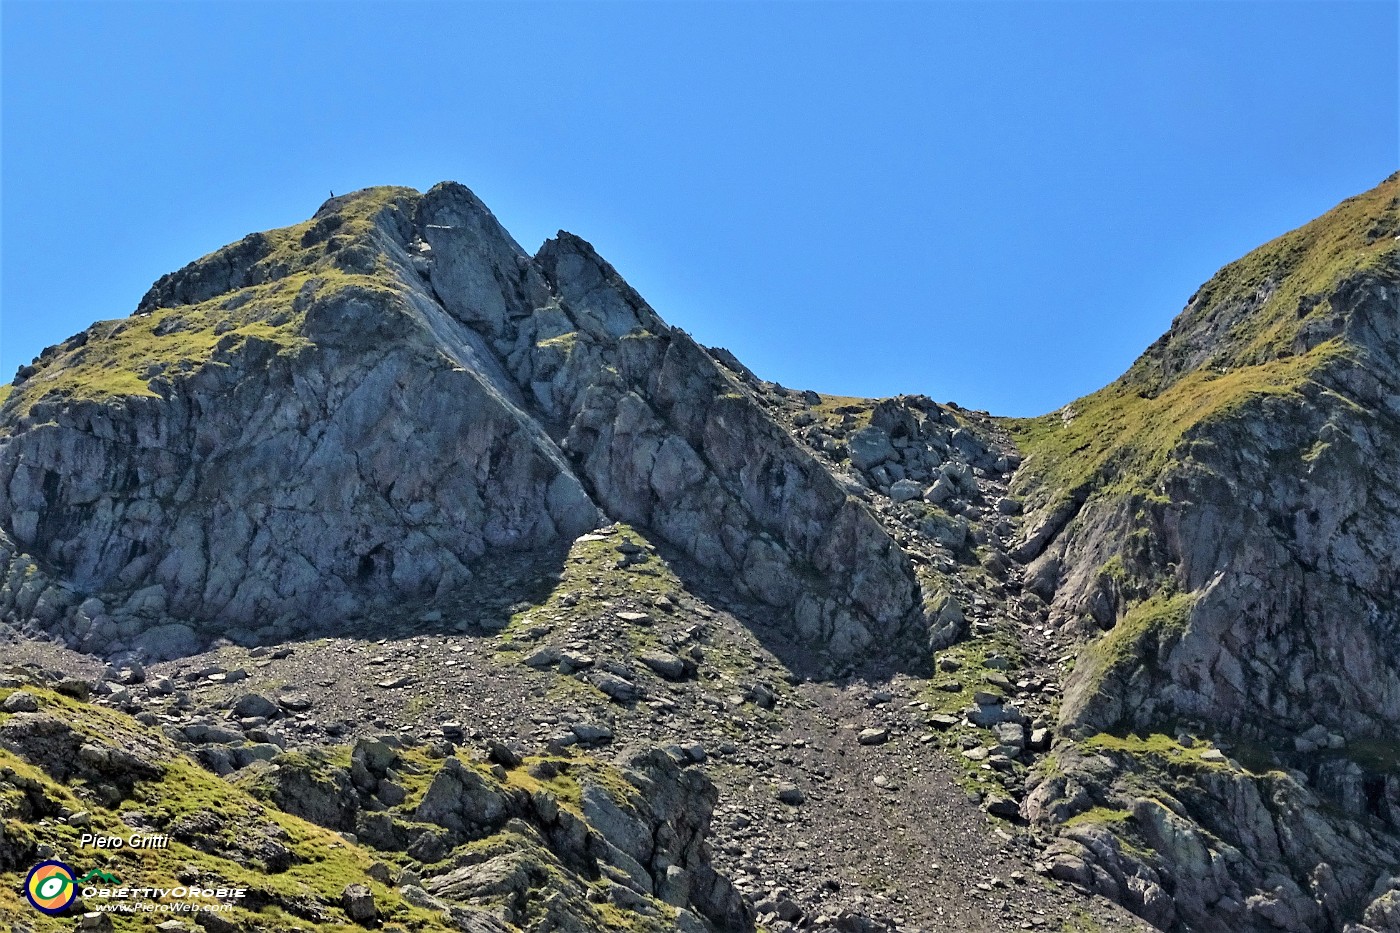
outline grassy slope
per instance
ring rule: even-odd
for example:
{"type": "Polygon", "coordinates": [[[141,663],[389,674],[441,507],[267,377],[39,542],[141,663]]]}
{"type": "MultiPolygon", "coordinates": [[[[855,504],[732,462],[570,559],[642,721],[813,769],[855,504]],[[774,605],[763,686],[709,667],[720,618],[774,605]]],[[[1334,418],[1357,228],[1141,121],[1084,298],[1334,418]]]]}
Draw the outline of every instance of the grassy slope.
{"type": "MultiPolygon", "coordinates": [[[[314,220],[260,234],[267,253],[253,265],[252,280],[260,282],[195,304],[95,323],[86,332],[86,340],[75,339],[45,351],[33,376],[16,387],[0,390],[0,404],[13,414],[24,413],[38,400],[102,399],[157,395],[151,380],[159,376],[172,376],[208,365],[217,350],[234,350],[246,339],[260,339],[274,343],[280,352],[294,352],[309,344],[299,331],[304,316],[293,309],[294,300],[310,282],[317,295],[353,285],[375,289],[394,288],[395,279],[378,269],[369,274],[344,272],[337,262],[337,254],[365,240],[371,233],[375,215],[411,189],[384,187],[361,191],[336,209],[340,224],[329,229],[314,220]]],[[[242,245],[234,243],[198,260],[190,265],[217,268],[242,245]]]]}
{"type": "MultiPolygon", "coordinates": [[[[340,907],[341,893],[348,884],[364,884],[372,890],[381,921],[393,929],[423,933],[456,929],[443,915],[408,905],[396,889],[371,880],[367,870],[376,861],[418,869],[422,867],[402,852],[378,852],[282,811],[271,803],[266,771],[250,768],[226,781],[204,770],[161,736],[125,715],[32,686],[23,688],[40,699],[40,712],[61,718],[93,744],[138,750],[165,770],[161,777],[137,782],[130,797],[111,808],[99,805],[81,780],[64,784],[9,750],[0,748],[0,841],[27,841],[46,847],[43,857],[60,859],[81,874],[95,867],[111,872],[127,885],[175,887],[197,874],[202,885],[245,886],[264,905],[223,915],[249,929],[291,931],[354,929],[340,907]],[[80,832],[128,837],[135,831],[122,818],[141,813],[158,831],[210,812],[219,816],[214,835],[234,847],[253,839],[272,839],[291,851],[294,865],[275,871],[253,859],[224,858],[175,841],[166,850],[97,850],[77,847],[80,832]],[[21,820],[24,796],[11,775],[39,784],[51,816],[21,820]],[[80,829],[57,813],[89,813],[91,824],[80,829]]],[[[537,867],[560,891],[598,889],[599,898],[576,903],[596,929],[656,933],[667,926],[667,906],[654,902],[655,917],[621,910],[607,902],[605,884],[571,875],[537,839],[520,836],[509,823],[502,831],[454,850],[453,860],[470,850],[470,863],[503,854],[537,867]]],[[[549,780],[533,776],[529,768],[545,759],[535,756],[500,777],[482,764],[461,756],[462,763],[495,787],[549,795],[581,819],[582,785],[599,785],[619,802],[635,800],[638,791],[612,767],[587,757],[553,758],[557,774],[549,780]]],[[[35,933],[72,929],[77,903],[65,918],[47,918],[29,908],[20,894],[29,863],[0,873],[0,917],[23,919],[35,933]]],[[[409,797],[391,812],[408,821],[441,764],[419,749],[405,748],[396,769],[409,797]]],[[[349,765],[349,749],[337,748],[304,755],[291,751],[273,762],[296,762],[309,771],[349,765]]],[[[150,929],[150,916],[111,914],[117,933],[150,929]]],[[[529,911],[545,908],[549,890],[541,890],[529,911]]],[[[15,691],[2,689],[0,702],[15,691]]]]}
{"type": "MultiPolygon", "coordinates": [[[[157,748],[165,773],[157,779],[137,783],[133,796],[112,810],[88,800],[85,787],[64,785],[8,750],[0,749],[0,768],[41,783],[43,795],[56,805],[91,814],[91,826],[80,829],[55,816],[26,822],[15,817],[18,793],[0,790],[0,815],[7,838],[34,840],[81,873],[95,867],[114,872],[125,884],[176,887],[180,877],[193,867],[205,883],[217,882],[270,894],[287,904],[301,900],[317,904],[333,919],[331,924],[308,922],[275,905],[256,911],[238,909],[229,917],[286,931],[322,929],[345,921],[338,902],[346,884],[363,884],[371,887],[382,917],[422,933],[452,929],[442,918],[406,904],[395,890],[368,879],[367,869],[379,857],[332,832],[268,806],[196,765],[157,734],[120,713],[97,708],[45,690],[26,687],[40,698],[42,712],[58,716],[79,732],[106,746],[157,748]],[[223,833],[231,838],[254,835],[272,836],[292,851],[298,863],[281,872],[208,854],[173,840],[168,850],[97,850],[77,847],[80,832],[127,837],[135,831],[121,817],[136,810],[161,826],[183,818],[212,811],[220,817],[223,833]]],[[[72,929],[72,919],[46,918],[29,908],[19,895],[28,865],[17,871],[0,872],[0,916],[24,920],[37,933],[72,929]]],[[[118,932],[150,929],[149,919],[141,915],[112,914],[118,932]]],[[[2,690],[0,700],[14,691],[2,690]]]]}
{"type": "Polygon", "coordinates": [[[1309,321],[1334,313],[1326,298],[1341,281],[1400,262],[1400,211],[1400,174],[1370,191],[1348,200],[1316,220],[1269,243],[1222,269],[1201,289],[1171,329],[1116,382],[1054,413],[1032,419],[1007,419],[1006,425],[1027,457],[1017,482],[1036,505],[1050,505],[1097,490],[1114,493],[1148,490],[1182,438],[1204,422],[1225,417],[1259,395],[1295,393],[1325,364],[1349,350],[1335,337],[1295,356],[1294,341],[1309,321]],[[1187,350],[1202,345],[1209,347],[1203,359],[1187,350]]]}
{"type": "MultiPolygon", "coordinates": [[[[666,610],[656,608],[656,600],[661,596],[679,602],[687,589],[669,565],[655,553],[655,545],[641,529],[619,522],[612,533],[600,540],[575,540],[565,560],[558,580],[533,608],[515,613],[499,638],[496,659],[519,663],[542,644],[551,641],[527,634],[541,623],[556,625],[565,618],[611,619],[630,608],[663,615],[666,610]],[[617,545],[625,539],[646,549],[646,558],[641,563],[619,568],[617,545]]],[[[727,691],[743,693],[743,684],[751,678],[752,662],[747,649],[742,643],[715,639],[705,645],[703,676],[716,679],[727,691]]],[[[612,638],[625,643],[633,657],[652,650],[671,652],[676,646],[664,642],[650,623],[618,624],[612,638]]],[[[548,689],[562,700],[570,696],[603,694],[594,686],[569,676],[556,676],[548,689]]],[[[749,713],[754,720],[776,728],[779,719],[770,711],[755,706],[749,713]]],[[[788,695],[791,687],[781,681],[769,685],[779,696],[788,695]]],[[[719,722],[722,728],[739,730],[727,717],[719,722]]]]}

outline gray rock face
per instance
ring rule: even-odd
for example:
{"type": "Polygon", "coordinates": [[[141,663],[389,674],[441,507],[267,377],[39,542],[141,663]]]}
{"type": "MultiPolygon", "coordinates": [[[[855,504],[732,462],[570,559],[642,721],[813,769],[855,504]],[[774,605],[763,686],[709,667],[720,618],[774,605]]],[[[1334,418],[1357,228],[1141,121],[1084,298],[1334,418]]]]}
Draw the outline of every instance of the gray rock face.
{"type": "Polygon", "coordinates": [[[154,660],[168,660],[192,654],[200,648],[201,640],[189,626],[179,623],[169,623],[148,628],[137,636],[134,643],[137,650],[154,660]]]}
{"type": "MultiPolygon", "coordinates": [[[[526,928],[590,931],[613,928],[588,906],[601,893],[616,907],[642,917],[659,917],[667,904],[688,918],[673,928],[721,933],[753,933],[754,915],[746,900],[712,867],[707,837],[719,791],[698,768],[681,766],[663,749],[629,749],[610,767],[597,760],[545,759],[529,764],[529,776],[543,783],[564,775],[581,790],[575,807],[541,784],[526,790],[500,765],[473,765],[454,757],[443,759],[424,775],[429,787],[414,807],[402,796],[387,798],[383,775],[424,766],[396,735],[357,740],[347,769],[340,750],[310,749],[289,752],[255,765],[245,785],[258,797],[330,829],[354,833],[357,843],[394,856],[368,866],[366,877],[382,885],[394,884],[407,902],[450,920],[451,929],[502,932],[526,928]],[[401,853],[423,864],[391,869],[401,853]],[[487,838],[489,843],[473,851],[453,847],[487,838]]],[[[71,750],[84,739],[56,719],[19,713],[0,728],[0,746],[22,750],[44,769],[87,768],[90,758],[102,771],[79,770],[84,779],[143,767],[142,762],[90,743],[71,750]]],[[[393,911],[366,882],[353,882],[340,889],[338,903],[350,920],[371,928],[393,911]]],[[[210,818],[211,831],[222,825],[210,818]]]]}
{"type": "Polygon", "coordinates": [[[507,800],[486,782],[473,770],[463,767],[457,759],[448,759],[441,770],[435,777],[414,813],[415,819],[435,824],[468,836],[485,835],[487,831],[503,823],[508,813],[507,800]]]}
{"type": "MultiPolygon", "coordinates": [[[[1400,814],[1395,806],[1394,739],[1400,729],[1400,476],[1393,453],[1400,444],[1400,251],[1342,240],[1334,219],[1366,202],[1355,198],[1313,225],[1261,251],[1275,269],[1266,284],[1231,299],[1233,266],[1203,288],[1165,337],[1121,380],[1140,400],[1166,396],[1205,365],[1245,380],[1269,372],[1275,389],[1246,392],[1200,417],[1194,407],[1179,439],[1154,461],[1115,463],[1133,482],[1093,477],[1066,498],[1035,489],[1038,509],[1021,549],[1033,590],[1051,599],[1051,624],[1082,634],[1089,643],[1067,681],[1056,753],[1061,773],[1034,788],[1025,807],[1032,821],[1057,824],[1096,806],[1128,815],[1113,829],[1067,831],[1056,866],[1164,927],[1232,931],[1353,929],[1383,892],[1373,888],[1400,859],[1400,814]],[[1340,270],[1330,282],[1306,281],[1307,292],[1276,311],[1266,307],[1273,293],[1300,287],[1287,270],[1307,250],[1340,270]],[[1297,331],[1290,346],[1264,351],[1241,335],[1275,322],[1277,332],[1297,331]],[[1158,733],[1156,750],[1128,743],[1095,753],[1094,736],[1158,733]],[[1169,782],[1149,774],[1166,756],[1191,763],[1169,782]],[[1219,739],[1218,749],[1172,745],[1182,732],[1219,739]],[[1155,801],[1141,798],[1144,780],[1166,791],[1155,801]],[[1119,832],[1156,853],[1119,845],[1119,832]],[[1308,355],[1328,339],[1335,352],[1308,355]]],[[[1380,189],[1384,214],[1367,217],[1363,229],[1393,227],[1395,178],[1380,189]]]]}
{"type": "Polygon", "coordinates": [[[39,708],[38,700],[32,693],[22,690],[17,690],[9,695],[0,706],[0,711],[8,713],[36,713],[39,708]]]}
{"type": "Polygon", "coordinates": [[[271,773],[271,798],[278,807],[317,824],[341,831],[352,831],[355,826],[355,816],[360,806],[354,785],[345,770],[331,767],[323,762],[313,760],[308,766],[290,762],[279,763],[271,773]]]}
{"type": "MultiPolygon", "coordinates": [[[[520,841],[516,847],[482,860],[470,859],[427,880],[411,901],[432,910],[447,911],[444,899],[505,898],[517,909],[547,884],[569,896],[546,900],[567,911],[569,900],[582,901],[588,892],[567,877],[569,872],[610,878],[610,896],[627,898],[629,907],[651,913],[649,897],[693,914],[694,929],[749,933],[754,929],[753,911],[732,884],[712,867],[706,838],[719,793],[700,769],[681,766],[662,749],[625,749],[616,760],[618,780],[606,787],[587,779],[582,784],[579,816],[546,791],[525,792],[502,783],[454,758],[445,759],[413,813],[386,812],[382,794],[369,794],[355,771],[332,766],[323,756],[282,756],[263,772],[264,793],[287,810],[335,829],[353,828],[361,841],[385,850],[423,852],[425,844],[458,844],[499,831],[520,841]],[[426,833],[424,823],[442,829],[426,833]]],[[[382,772],[395,757],[387,743],[361,740],[351,757],[368,773],[382,772]]],[[[344,905],[355,921],[369,922],[378,915],[372,899],[360,885],[346,889],[344,905]]],[[[550,929],[596,929],[571,915],[550,929]]],[[[551,763],[539,776],[553,777],[561,766],[551,763]]],[[[397,878],[404,894],[410,881],[402,871],[397,878]]]]}
{"type": "Polygon", "coordinates": [[[377,919],[378,914],[372,893],[369,888],[363,885],[352,884],[345,887],[342,897],[342,906],[351,920],[366,925],[377,919]]]}
{"type": "MultiPolygon", "coordinates": [[[[609,844],[626,853],[645,869],[655,896],[676,907],[689,906],[719,930],[748,930],[753,928],[753,912],[729,880],[712,869],[705,840],[718,795],[717,787],[698,769],[681,767],[661,749],[624,752],[617,760],[638,792],[630,816],[633,826],[643,826],[643,834],[624,829],[617,821],[604,818],[602,823],[593,822],[609,844]]],[[[590,805],[584,801],[586,815],[590,805]]]]}
{"type": "Polygon", "coordinates": [[[669,328],[586,242],[563,232],[531,258],[469,191],[450,182],[421,195],[406,189],[371,189],[329,201],[307,225],[249,237],[160,280],[128,321],[104,322],[49,352],[0,410],[0,618],[63,635],[75,646],[172,657],[195,650],[212,632],[233,629],[279,637],[407,598],[429,599],[468,584],[474,562],[491,550],[532,549],[571,540],[610,517],[644,525],[703,566],[730,574],[753,598],[791,610],[800,636],[844,659],[877,647],[909,657],[924,639],[920,592],[908,559],[875,519],[765,413],[742,381],[684,334],[669,328]],[[92,359],[121,377],[95,383],[92,359]]]}

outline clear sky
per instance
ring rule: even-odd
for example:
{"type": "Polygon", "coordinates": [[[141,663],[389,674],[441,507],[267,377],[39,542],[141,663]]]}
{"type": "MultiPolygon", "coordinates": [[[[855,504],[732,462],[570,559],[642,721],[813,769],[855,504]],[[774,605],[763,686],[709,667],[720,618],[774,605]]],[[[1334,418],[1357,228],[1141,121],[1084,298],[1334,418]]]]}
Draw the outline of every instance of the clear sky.
{"type": "Polygon", "coordinates": [[[1041,414],[1113,379],[1165,328],[1197,286],[1225,262],[1374,185],[1400,165],[1396,2],[679,3],[458,4],[26,2],[3,1],[3,267],[0,376],[96,319],[126,316],[156,277],[249,232],[304,220],[332,190],[455,179],[473,188],[528,250],[562,227],[589,239],[669,321],[734,352],[761,375],[791,386],[857,396],[918,392],[1003,414],[1041,414]]]}

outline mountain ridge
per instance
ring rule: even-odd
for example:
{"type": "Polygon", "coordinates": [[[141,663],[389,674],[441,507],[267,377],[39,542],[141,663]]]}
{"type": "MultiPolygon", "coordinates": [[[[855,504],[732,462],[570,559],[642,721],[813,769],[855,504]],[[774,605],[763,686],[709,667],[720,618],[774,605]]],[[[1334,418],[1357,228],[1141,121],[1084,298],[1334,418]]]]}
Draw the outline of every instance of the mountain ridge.
{"type": "MultiPolygon", "coordinates": [[[[727,457],[724,432],[706,437],[708,419],[746,419],[753,406],[691,340],[666,326],[581,239],[565,237],[546,242],[534,264],[466,188],[437,186],[414,203],[403,189],[374,189],[333,199],[307,224],[249,237],[161,279],[139,305],[135,320],[69,342],[52,366],[44,358],[5,403],[22,427],[36,410],[46,413],[42,394],[157,397],[216,379],[196,358],[191,376],[166,377],[166,366],[184,367],[203,349],[218,369],[241,354],[261,376],[296,382],[298,359],[375,352],[381,344],[416,350],[438,380],[465,379],[515,432],[532,437],[531,468],[552,484],[545,495],[516,492],[484,497],[507,508],[539,497],[549,503],[548,514],[486,520],[489,545],[538,544],[580,533],[599,521],[559,445],[568,448],[599,497],[623,520],[649,519],[703,564],[729,567],[770,600],[796,601],[778,576],[791,560],[811,561],[825,579],[845,579],[850,610],[822,596],[802,604],[803,624],[843,640],[837,652],[849,654],[871,640],[867,626],[914,625],[920,610],[912,571],[888,545],[889,562],[865,567],[858,582],[838,551],[823,547],[808,526],[837,529],[830,537],[856,536],[864,553],[878,553],[883,532],[776,430],[751,417],[743,430],[768,433],[760,445],[782,452],[766,468],[810,491],[794,516],[780,515],[760,483],[742,476],[746,465],[727,457]],[[162,350],[173,343],[174,358],[145,364],[155,381],[134,392],[131,373],[90,359],[122,336],[123,328],[147,333],[162,350]],[[655,448],[642,476],[607,449],[616,431],[658,431],[666,422],[681,433],[655,448]],[[728,529],[758,521],[758,527],[726,543],[690,488],[697,483],[744,513],[728,529]],[[705,376],[688,388],[713,396],[713,407],[668,392],[666,382],[645,385],[645,369],[669,366],[705,376]],[[550,439],[531,412],[551,421],[570,420],[567,435],[550,439]],[[95,368],[119,380],[112,385],[82,375],[95,368]],[[759,534],[777,534],[779,545],[769,548],[759,534]],[[191,317],[217,319],[189,327],[191,317]]],[[[123,574],[149,586],[164,586],[186,616],[225,612],[181,580],[184,567],[153,575],[115,565],[123,556],[108,552],[79,559],[82,585],[106,584],[123,574]]],[[[453,551],[447,570],[402,570],[413,557],[400,555],[389,579],[429,575],[407,589],[420,596],[425,586],[445,590],[466,571],[460,562],[485,547],[471,541],[453,551]]],[[[14,528],[21,544],[29,543],[51,502],[24,486],[28,499],[14,528]]],[[[349,578],[344,557],[308,556],[318,570],[349,578]]],[[[226,620],[247,621],[254,600],[242,600],[226,620]]],[[[277,613],[275,595],[256,596],[277,613]]],[[[26,470],[12,459],[6,476],[26,470]]],[[[207,574],[194,582],[208,592],[207,574]]]]}
{"type": "MultiPolygon", "coordinates": [[[[466,187],[374,188],[330,199],[304,223],[248,236],[159,279],[127,320],[101,322],[22,367],[0,407],[0,616],[15,634],[113,658],[159,662],[376,629],[499,642],[499,661],[541,672],[534,704],[558,693],[604,704],[619,726],[651,701],[648,667],[701,724],[705,709],[796,711],[768,684],[706,697],[733,675],[687,631],[722,631],[764,668],[842,710],[848,690],[872,691],[856,755],[887,740],[919,766],[958,769],[968,797],[1009,841],[1035,848],[1045,882],[1095,893],[1168,930],[1395,930],[1400,918],[1400,775],[1389,739],[1400,724],[1400,596],[1392,545],[1400,543],[1400,474],[1385,453],[1400,447],[1400,173],[1221,269],[1118,381],[1039,419],[999,419],[915,395],[876,400],[838,398],[767,384],[726,351],[705,348],[665,322],[585,240],[563,231],[528,255],[466,187]],[[669,641],[655,642],[648,605],[629,603],[622,629],[599,628],[625,594],[661,580],[669,641]],[[564,622],[603,640],[560,642],[564,622]]],[[[515,684],[489,662],[473,662],[482,684],[515,684]]],[[[791,776],[823,784],[825,764],[792,764],[791,776]]],[[[832,890],[802,888],[814,904],[832,890]]]]}
{"type": "MultiPolygon", "coordinates": [[[[1162,739],[1155,754],[1122,755],[1106,797],[1080,801],[1126,817],[1115,826],[1124,848],[1086,856],[1083,864],[1105,866],[1114,877],[1096,882],[1163,926],[1185,921],[1192,929],[1240,929],[1255,912],[1288,929],[1340,929],[1356,903],[1386,899],[1385,864],[1400,856],[1393,837],[1400,784],[1390,765],[1363,747],[1391,736],[1400,715],[1395,601],[1386,542],[1393,541],[1397,479],[1383,453],[1400,443],[1400,346],[1395,324],[1400,300],[1400,185],[1395,177],[1226,267],[1196,294],[1169,331],[1116,383],[1050,417],[1017,425],[1027,467],[1016,477],[1033,525],[1020,550],[1031,586],[1047,600],[1052,623],[1081,634],[1088,646],[1067,679],[1062,715],[1064,775],[1044,780],[1027,801],[1033,819],[1106,782],[1091,777],[1094,745],[1152,734],[1162,739]],[[1313,839],[1282,841],[1273,828],[1255,829],[1284,798],[1296,812],[1309,812],[1308,792],[1318,792],[1371,832],[1370,852],[1348,851],[1340,825],[1320,815],[1308,826],[1313,839]],[[1159,787],[1160,797],[1209,828],[1192,858],[1139,858],[1127,853],[1134,842],[1159,851],[1172,831],[1132,785],[1159,787]],[[1246,750],[1221,773],[1165,780],[1150,773],[1205,738],[1218,748],[1246,750]],[[1189,895],[1151,906],[1151,886],[1162,879],[1189,895]],[[1223,874],[1203,855],[1214,848],[1238,860],[1223,874]],[[1293,774],[1264,793],[1271,767],[1293,774]]],[[[1070,846],[1066,864],[1092,849],[1070,846]]]]}

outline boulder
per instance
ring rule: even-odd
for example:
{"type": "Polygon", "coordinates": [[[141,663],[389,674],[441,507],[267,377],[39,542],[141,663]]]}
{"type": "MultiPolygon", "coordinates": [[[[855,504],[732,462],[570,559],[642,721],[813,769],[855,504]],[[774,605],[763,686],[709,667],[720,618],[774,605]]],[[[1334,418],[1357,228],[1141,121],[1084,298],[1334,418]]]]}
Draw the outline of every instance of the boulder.
{"type": "Polygon", "coordinates": [[[674,681],[684,679],[694,668],[694,664],[676,655],[662,651],[647,651],[638,656],[638,660],[644,665],[663,678],[674,681]]]}
{"type": "Polygon", "coordinates": [[[481,835],[503,824],[509,813],[506,797],[498,788],[473,769],[465,766],[457,758],[448,758],[435,776],[414,812],[414,820],[435,824],[468,837],[481,835]]]}
{"type": "Polygon", "coordinates": [[[924,492],[921,484],[911,479],[902,479],[891,484],[889,495],[896,502],[904,502],[920,498],[924,492]]]}
{"type": "Polygon", "coordinates": [[[0,706],[0,709],[7,713],[33,713],[38,711],[39,705],[37,698],[30,692],[23,690],[17,690],[9,695],[0,706]]]}
{"type": "Polygon", "coordinates": [[[896,452],[887,433],[879,428],[870,426],[853,433],[848,441],[850,460],[855,467],[863,472],[868,471],[879,465],[896,458],[896,452]]]}
{"type": "Polygon", "coordinates": [[[239,718],[258,718],[271,719],[280,714],[281,710],[277,703],[260,694],[249,693],[242,696],[233,705],[232,710],[239,718]]]}
{"type": "Polygon", "coordinates": [[[197,653],[201,647],[201,640],[190,626],[182,623],[169,623],[154,626],[143,631],[136,637],[134,644],[136,650],[153,660],[159,661],[176,659],[197,653]]]}
{"type": "Polygon", "coordinates": [[[368,926],[378,919],[378,913],[372,893],[367,886],[359,884],[350,884],[344,888],[341,899],[341,907],[352,921],[368,926]]]}
{"type": "Polygon", "coordinates": [[[889,735],[888,729],[882,728],[867,728],[860,731],[857,736],[858,744],[865,746],[880,745],[888,741],[889,735]]]}

